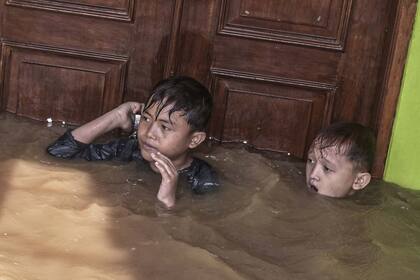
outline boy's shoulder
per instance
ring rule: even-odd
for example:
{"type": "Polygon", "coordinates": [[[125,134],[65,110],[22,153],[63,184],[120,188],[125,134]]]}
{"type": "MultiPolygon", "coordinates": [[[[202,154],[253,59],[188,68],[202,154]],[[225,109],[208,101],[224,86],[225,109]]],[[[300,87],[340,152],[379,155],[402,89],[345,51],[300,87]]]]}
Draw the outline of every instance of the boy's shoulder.
{"type": "Polygon", "coordinates": [[[213,167],[205,161],[201,159],[194,157],[191,165],[187,168],[181,170],[179,174],[186,176],[187,181],[191,186],[192,191],[197,194],[201,194],[216,190],[220,186],[217,174],[213,167]]]}

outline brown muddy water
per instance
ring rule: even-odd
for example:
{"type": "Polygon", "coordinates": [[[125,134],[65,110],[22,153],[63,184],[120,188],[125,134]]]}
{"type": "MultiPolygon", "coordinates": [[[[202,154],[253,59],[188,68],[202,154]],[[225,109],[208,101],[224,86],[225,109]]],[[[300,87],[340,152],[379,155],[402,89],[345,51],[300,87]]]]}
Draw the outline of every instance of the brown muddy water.
{"type": "Polygon", "coordinates": [[[45,147],[66,130],[58,124],[48,128],[46,124],[2,113],[0,120],[0,279],[117,279],[121,280],[154,279],[405,279],[420,279],[420,193],[403,189],[380,181],[375,182],[363,192],[349,199],[329,199],[308,192],[304,185],[303,163],[285,159],[272,159],[241,149],[216,147],[208,148],[197,154],[212,164],[220,174],[223,187],[219,192],[204,196],[192,196],[187,187],[179,187],[177,207],[171,211],[164,210],[156,203],[155,196],[160,177],[138,163],[104,162],[88,162],[81,160],[58,160],[45,154],[45,147]]]}

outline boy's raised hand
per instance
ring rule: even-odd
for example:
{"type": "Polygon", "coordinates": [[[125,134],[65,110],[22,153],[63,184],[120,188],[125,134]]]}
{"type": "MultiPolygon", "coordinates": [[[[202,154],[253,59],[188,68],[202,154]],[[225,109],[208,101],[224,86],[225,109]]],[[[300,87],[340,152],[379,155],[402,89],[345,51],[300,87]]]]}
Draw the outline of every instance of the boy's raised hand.
{"type": "Polygon", "coordinates": [[[162,202],[169,208],[175,206],[175,200],[176,190],[178,179],[178,172],[171,160],[162,154],[158,152],[151,155],[155,161],[155,165],[162,177],[161,184],[157,196],[158,199],[162,202]]]}
{"type": "Polygon", "coordinates": [[[144,105],[143,103],[133,102],[127,102],[122,104],[115,109],[119,120],[119,127],[125,131],[129,132],[132,128],[133,123],[132,122],[132,116],[137,113],[141,113],[141,111],[144,105]]]}
{"type": "Polygon", "coordinates": [[[90,143],[99,136],[107,132],[117,128],[120,128],[126,131],[130,131],[133,125],[132,120],[132,115],[142,110],[143,104],[136,102],[126,102],[117,107],[101,116],[75,129],[71,132],[74,138],[79,141],[86,144],[90,143]]]}

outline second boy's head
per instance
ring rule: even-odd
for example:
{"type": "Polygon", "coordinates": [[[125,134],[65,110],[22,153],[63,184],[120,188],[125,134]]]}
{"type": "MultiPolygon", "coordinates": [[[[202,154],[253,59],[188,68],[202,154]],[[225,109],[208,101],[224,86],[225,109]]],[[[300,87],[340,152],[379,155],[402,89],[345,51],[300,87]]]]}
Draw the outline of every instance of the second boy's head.
{"type": "Polygon", "coordinates": [[[370,129],[359,124],[353,123],[336,123],[323,130],[317,135],[312,144],[308,153],[308,158],[306,166],[306,183],[309,189],[323,195],[333,197],[342,197],[353,194],[355,191],[360,190],[367,186],[372,178],[370,173],[373,163],[375,147],[375,138],[370,129]]]}
{"type": "Polygon", "coordinates": [[[166,156],[176,164],[184,160],[188,150],[196,147],[205,140],[206,136],[205,130],[210,117],[212,106],[212,98],[208,90],[201,84],[197,81],[189,77],[179,76],[170,78],[161,81],[154,87],[144,107],[138,130],[138,137],[140,149],[143,157],[146,161],[151,161],[151,154],[158,152],[166,156]]]}

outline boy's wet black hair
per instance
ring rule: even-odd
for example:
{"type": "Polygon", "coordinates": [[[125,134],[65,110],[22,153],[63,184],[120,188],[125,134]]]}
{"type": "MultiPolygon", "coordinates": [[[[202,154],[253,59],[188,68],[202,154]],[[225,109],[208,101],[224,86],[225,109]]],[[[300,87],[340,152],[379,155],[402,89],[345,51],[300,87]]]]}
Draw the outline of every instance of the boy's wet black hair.
{"type": "Polygon", "coordinates": [[[369,128],[357,123],[339,122],[340,123],[335,123],[320,131],[312,143],[312,147],[315,146],[322,152],[325,148],[336,147],[338,153],[347,157],[352,163],[355,169],[360,172],[370,172],[372,168],[374,158],[376,141],[374,134],[369,128]]]}
{"type": "Polygon", "coordinates": [[[206,127],[210,117],[213,105],[211,96],[207,88],[193,78],[185,76],[174,76],[157,83],[153,89],[146,103],[144,110],[146,110],[154,104],[158,105],[158,116],[162,109],[172,104],[173,106],[169,112],[169,118],[173,112],[182,112],[192,131],[204,131],[206,127]]]}

